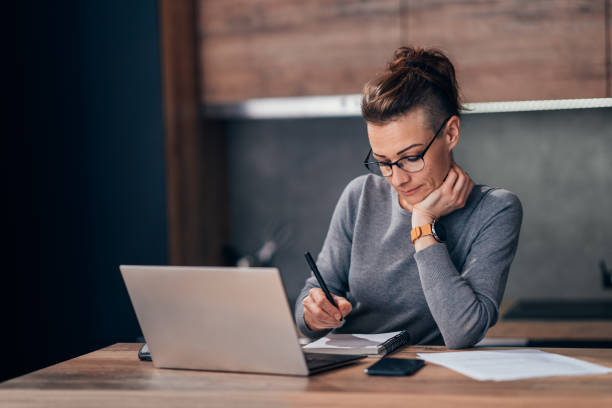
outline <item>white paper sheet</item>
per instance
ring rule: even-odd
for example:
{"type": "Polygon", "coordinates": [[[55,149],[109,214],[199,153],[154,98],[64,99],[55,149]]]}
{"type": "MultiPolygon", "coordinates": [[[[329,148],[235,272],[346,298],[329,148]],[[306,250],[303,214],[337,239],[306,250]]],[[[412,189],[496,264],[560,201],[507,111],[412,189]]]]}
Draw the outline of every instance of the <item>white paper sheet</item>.
{"type": "Polygon", "coordinates": [[[599,365],[557,354],[550,353],[535,349],[515,349],[511,350],[472,351],[432,353],[417,353],[418,357],[426,361],[446,367],[477,380],[486,380],[501,381],[550,376],[584,375],[612,373],[612,368],[599,365]]]}

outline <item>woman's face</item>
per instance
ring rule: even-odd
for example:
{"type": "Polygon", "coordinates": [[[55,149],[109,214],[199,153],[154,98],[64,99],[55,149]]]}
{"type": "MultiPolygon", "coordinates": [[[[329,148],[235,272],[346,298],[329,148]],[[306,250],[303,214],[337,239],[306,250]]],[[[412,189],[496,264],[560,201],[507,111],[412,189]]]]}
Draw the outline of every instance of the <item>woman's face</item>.
{"type": "MultiPolygon", "coordinates": [[[[447,123],[424,156],[425,167],[417,173],[409,173],[393,165],[393,174],[385,179],[397,190],[400,205],[407,210],[412,210],[412,206],[424,200],[430,193],[441,185],[450,168],[451,162],[451,152],[459,139],[459,120],[458,116],[453,116],[447,123]]],[[[434,131],[428,126],[426,113],[420,108],[416,108],[398,119],[382,125],[367,124],[368,135],[372,151],[373,158],[378,161],[393,162],[408,155],[414,155],[422,153],[434,135],[434,131]]]]}

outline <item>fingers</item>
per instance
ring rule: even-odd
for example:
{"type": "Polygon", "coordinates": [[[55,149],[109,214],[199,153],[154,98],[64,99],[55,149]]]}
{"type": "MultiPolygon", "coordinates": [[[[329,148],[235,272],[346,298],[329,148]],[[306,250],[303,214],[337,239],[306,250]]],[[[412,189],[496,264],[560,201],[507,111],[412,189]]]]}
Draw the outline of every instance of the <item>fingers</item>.
{"type": "Polygon", "coordinates": [[[342,318],[341,312],[328,300],[321,288],[314,288],[310,290],[310,294],[317,305],[330,316],[337,320],[341,320],[342,318]]]}
{"type": "Polygon", "coordinates": [[[470,193],[473,187],[473,183],[468,174],[462,169],[457,165],[454,162],[452,166],[454,171],[457,175],[457,179],[455,184],[452,189],[451,199],[452,201],[452,205],[456,208],[462,208],[465,204],[470,193]]]}
{"type": "MultiPolygon", "coordinates": [[[[468,182],[465,187],[465,191],[468,196],[474,186],[474,183],[469,174],[461,169],[464,173],[468,180],[468,182]]],[[[459,167],[458,165],[457,167],[459,167]]]]}
{"type": "Polygon", "coordinates": [[[452,164],[451,167],[442,185],[442,190],[446,193],[451,193],[454,186],[455,185],[458,178],[458,174],[456,170],[452,164]]]}
{"type": "Polygon", "coordinates": [[[303,302],[304,306],[304,318],[309,327],[313,330],[321,330],[331,328],[335,328],[341,325],[342,322],[336,320],[330,316],[324,311],[311,301],[306,300],[310,298],[305,298],[303,302]]]}
{"type": "Polygon", "coordinates": [[[418,203],[413,206],[413,225],[427,223],[425,216],[432,218],[432,213],[440,217],[464,207],[471,192],[474,186],[474,183],[466,172],[454,162],[452,162],[449,170],[442,184],[428,195],[424,200],[418,203]]]}
{"type": "Polygon", "coordinates": [[[466,174],[460,168],[456,168],[455,171],[458,176],[454,186],[452,188],[452,195],[455,200],[461,199],[460,198],[464,189],[465,185],[468,181],[469,180],[466,174]]]}
{"type": "Polygon", "coordinates": [[[336,295],[332,295],[343,317],[347,316],[352,310],[352,306],[350,302],[346,299],[342,297],[336,295]]]}
{"type": "Polygon", "coordinates": [[[319,288],[314,288],[310,290],[309,295],[301,302],[304,306],[304,317],[310,328],[314,330],[339,327],[342,323],[342,316],[350,312],[350,303],[343,298],[339,297],[334,298],[338,303],[341,299],[348,303],[348,306],[342,302],[342,307],[340,310],[332,305],[326,297],[323,291],[319,288]]]}
{"type": "Polygon", "coordinates": [[[474,182],[473,181],[470,177],[469,174],[465,173],[468,181],[465,183],[464,190],[462,193],[465,197],[467,202],[467,198],[470,194],[474,186],[474,182]]]}

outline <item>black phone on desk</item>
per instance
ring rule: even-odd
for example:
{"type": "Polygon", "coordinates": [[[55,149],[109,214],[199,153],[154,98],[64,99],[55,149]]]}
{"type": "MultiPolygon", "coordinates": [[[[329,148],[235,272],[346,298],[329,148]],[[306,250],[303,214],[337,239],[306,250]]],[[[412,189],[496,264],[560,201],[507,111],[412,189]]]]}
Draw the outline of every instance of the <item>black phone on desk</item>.
{"type": "Polygon", "coordinates": [[[403,376],[404,376],[413,374],[425,365],[424,360],[414,359],[386,358],[381,358],[381,359],[364,370],[369,375],[403,376]]]}

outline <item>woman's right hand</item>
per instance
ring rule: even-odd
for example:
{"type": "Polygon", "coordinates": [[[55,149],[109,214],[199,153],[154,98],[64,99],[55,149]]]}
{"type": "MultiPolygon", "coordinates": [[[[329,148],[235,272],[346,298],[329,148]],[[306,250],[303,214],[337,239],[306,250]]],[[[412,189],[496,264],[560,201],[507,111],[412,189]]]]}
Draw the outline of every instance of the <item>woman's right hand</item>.
{"type": "Polygon", "coordinates": [[[309,329],[316,331],[338,327],[343,323],[342,319],[351,312],[352,306],[350,302],[343,297],[338,296],[331,294],[338,307],[337,309],[327,298],[321,288],[312,288],[309,292],[308,296],[303,299],[302,303],[304,307],[304,319],[309,329]]]}

